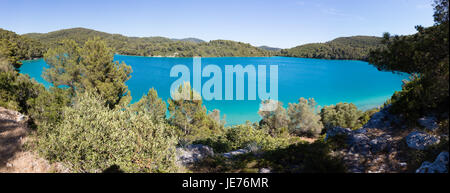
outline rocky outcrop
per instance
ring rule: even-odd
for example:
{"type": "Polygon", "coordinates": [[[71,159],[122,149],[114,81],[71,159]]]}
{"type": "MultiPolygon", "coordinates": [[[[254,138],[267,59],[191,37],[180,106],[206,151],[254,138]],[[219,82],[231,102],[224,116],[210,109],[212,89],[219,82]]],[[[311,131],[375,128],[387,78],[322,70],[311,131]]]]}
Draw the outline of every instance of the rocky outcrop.
{"type": "Polygon", "coordinates": [[[184,166],[200,161],[200,160],[206,158],[204,157],[214,156],[214,152],[212,148],[208,146],[200,144],[192,144],[194,145],[189,145],[183,148],[177,148],[177,158],[179,163],[184,166]]]}
{"type": "Polygon", "coordinates": [[[354,130],[353,131],[347,128],[336,127],[336,128],[331,129],[327,132],[325,140],[338,135],[346,137],[346,143],[349,147],[349,151],[355,154],[367,154],[376,153],[387,149],[391,146],[389,145],[392,140],[392,138],[389,134],[385,134],[377,135],[374,133],[368,133],[368,130],[365,128],[354,130]]]}
{"type": "Polygon", "coordinates": [[[418,119],[418,123],[423,127],[426,129],[433,131],[434,130],[440,127],[439,126],[437,123],[437,121],[436,117],[430,116],[427,117],[425,117],[418,119]]]}
{"type": "Polygon", "coordinates": [[[389,111],[390,106],[387,106],[378,112],[373,115],[372,116],[370,120],[365,124],[363,128],[375,128],[384,130],[389,129],[393,129],[396,127],[400,127],[405,128],[405,126],[401,124],[403,120],[402,117],[391,114],[389,111]]]}
{"type": "Polygon", "coordinates": [[[383,135],[375,138],[370,141],[369,140],[369,145],[373,153],[377,153],[388,149],[389,151],[390,147],[390,142],[392,141],[392,137],[390,135],[386,134],[383,135]]]}
{"type": "Polygon", "coordinates": [[[389,113],[388,109],[384,108],[372,116],[368,123],[361,128],[356,130],[352,130],[344,128],[337,128],[329,129],[326,134],[326,139],[339,135],[345,137],[346,146],[336,151],[337,155],[341,156],[349,172],[354,173],[373,173],[396,172],[406,169],[407,164],[399,159],[398,149],[404,141],[393,134],[394,128],[402,127],[402,119],[389,113]]]}
{"type": "Polygon", "coordinates": [[[428,146],[436,144],[440,141],[438,137],[423,132],[415,131],[413,132],[411,132],[406,138],[406,142],[408,146],[408,147],[419,150],[425,150],[428,146]]]}
{"type": "Polygon", "coordinates": [[[422,163],[421,167],[416,170],[416,173],[448,173],[448,167],[449,157],[449,153],[447,152],[441,152],[437,157],[433,163],[426,161],[423,163],[422,163]]]}
{"type": "Polygon", "coordinates": [[[348,128],[337,127],[333,127],[335,128],[328,129],[326,134],[325,141],[330,138],[333,137],[340,135],[345,136],[349,136],[352,132],[352,130],[348,128]]]}
{"type": "MultiPolygon", "coordinates": [[[[431,146],[437,144],[448,135],[437,135],[435,131],[439,126],[435,117],[431,116],[426,116],[416,121],[428,132],[409,129],[403,124],[402,117],[389,113],[389,107],[386,107],[373,115],[369,121],[361,128],[353,131],[349,129],[336,127],[327,131],[325,141],[336,136],[344,136],[346,145],[340,148],[333,153],[341,157],[349,172],[355,173],[408,172],[415,171],[415,168],[408,168],[408,162],[411,158],[409,153],[412,149],[420,151],[426,151],[431,146]]],[[[416,170],[417,173],[435,173],[448,172],[448,152],[445,151],[440,154],[434,162],[424,162],[419,169],[416,170]]]]}

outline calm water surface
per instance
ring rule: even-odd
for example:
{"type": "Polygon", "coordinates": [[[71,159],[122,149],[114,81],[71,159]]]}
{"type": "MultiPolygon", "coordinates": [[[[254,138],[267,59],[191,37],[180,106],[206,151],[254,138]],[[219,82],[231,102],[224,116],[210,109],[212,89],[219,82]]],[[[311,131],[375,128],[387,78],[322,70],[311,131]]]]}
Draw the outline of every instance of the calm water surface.
{"type": "MultiPolygon", "coordinates": [[[[279,74],[278,78],[279,98],[285,105],[292,102],[297,102],[300,97],[309,98],[314,98],[320,106],[335,104],[341,102],[351,102],[363,109],[375,107],[382,104],[396,91],[401,90],[402,79],[406,79],[406,75],[399,75],[388,72],[381,72],[366,62],[358,61],[310,59],[282,57],[224,57],[220,58],[202,58],[202,67],[212,63],[221,67],[223,78],[225,72],[224,65],[278,65],[279,74]]],[[[153,87],[158,91],[159,96],[166,100],[170,97],[170,86],[177,79],[169,76],[171,67],[178,64],[184,64],[192,69],[193,58],[164,58],[115,55],[115,60],[124,62],[132,67],[133,71],[131,79],[126,82],[133,98],[132,102],[136,102],[153,87]]],[[[240,124],[246,121],[257,121],[261,119],[257,113],[260,101],[251,101],[247,100],[219,101],[203,101],[208,110],[220,109],[221,113],[226,115],[226,120],[228,125],[240,124]]],[[[42,60],[25,61],[20,72],[26,74],[48,87],[52,85],[43,79],[41,75],[44,67],[48,67],[46,63],[42,60]]],[[[202,78],[203,83],[210,78],[202,78]]],[[[244,97],[247,99],[247,92],[244,97]]],[[[191,70],[191,80],[193,75],[191,70]]]]}

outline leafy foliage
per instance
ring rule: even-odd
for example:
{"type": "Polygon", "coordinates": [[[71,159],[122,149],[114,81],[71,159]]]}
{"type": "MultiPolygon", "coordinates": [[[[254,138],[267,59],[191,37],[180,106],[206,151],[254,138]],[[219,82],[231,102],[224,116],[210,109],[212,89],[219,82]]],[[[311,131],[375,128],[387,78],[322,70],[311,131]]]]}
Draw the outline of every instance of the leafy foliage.
{"type": "Polygon", "coordinates": [[[138,102],[131,105],[132,110],[141,113],[147,114],[151,117],[156,121],[164,120],[166,113],[167,109],[166,104],[162,99],[158,97],[157,91],[153,88],[151,88],[148,92],[148,94],[143,96],[138,102]]]}
{"type": "Polygon", "coordinates": [[[64,108],[71,105],[71,93],[70,89],[66,89],[54,87],[52,87],[48,90],[41,88],[38,96],[34,98],[27,99],[27,104],[29,107],[28,113],[34,121],[34,123],[38,125],[46,123],[49,124],[49,123],[53,124],[58,122],[62,120],[63,116],[62,116],[64,108]]]}
{"type": "Polygon", "coordinates": [[[435,16],[435,25],[427,28],[416,26],[418,33],[408,36],[395,36],[391,37],[388,33],[385,34],[383,43],[386,45],[386,49],[381,49],[371,53],[369,61],[380,70],[413,74],[413,80],[405,84],[402,91],[395,94],[392,99],[392,109],[394,113],[407,115],[406,117],[413,119],[431,111],[448,112],[449,98],[449,45],[448,0],[441,0],[436,1],[435,16]]]}
{"type": "Polygon", "coordinates": [[[206,108],[202,105],[202,101],[200,95],[196,91],[192,89],[189,83],[185,83],[182,85],[180,85],[179,89],[172,94],[173,98],[168,100],[169,106],[169,111],[170,115],[169,120],[170,123],[178,128],[182,137],[182,143],[189,143],[193,141],[207,138],[215,133],[219,133],[223,127],[221,123],[212,118],[212,116],[208,116],[206,108]]]}
{"type": "Polygon", "coordinates": [[[39,150],[50,160],[63,162],[68,164],[72,169],[78,172],[100,172],[112,166],[117,166],[122,170],[126,172],[173,172],[177,171],[175,155],[175,147],[177,140],[173,132],[173,128],[165,123],[155,123],[149,115],[145,114],[137,114],[128,109],[110,109],[104,106],[105,101],[90,93],[96,92],[86,92],[84,93],[79,93],[75,99],[73,107],[65,107],[63,113],[63,118],[60,123],[54,124],[47,123],[42,125],[38,131],[40,139],[38,141],[39,150]]]}
{"type": "Polygon", "coordinates": [[[317,136],[322,132],[323,126],[322,122],[320,121],[321,117],[316,113],[318,108],[317,109],[317,104],[314,99],[308,99],[300,98],[298,103],[290,103],[288,109],[288,115],[290,119],[289,130],[293,133],[298,135],[317,136]]]}
{"type": "Polygon", "coordinates": [[[273,168],[276,172],[293,173],[299,173],[297,172],[305,173],[344,173],[346,169],[342,161],[338,157],[334,157],[330,155],[332,149],[331,148],[330,144],[321,141],[317,141],[313,143],[297,143],[284,148],[282,148],[271,151],[266,152],[263,156],[265,163],[261,164],[261,166],[273,168]]]}
{"type": "Polygon", "coordinates": [[[325,106],[321,111],[320,114],[322,122],[326,129],[337,127],[337,126],[345,128],[351,128],[355,129],[361,127],[363,123],[360,123],[360,119],[363,114],[363,112],[359,110],[358,109],[354,104],[350,103],[337,103],[339,104],[329,106],[325,106]]]}
{"type": "Polygon", "coordinates": [[[86,89],[95,89],[105,100],[107,106],[113,108],[117,105],[123,106],[128,104],[131,98],[128,88],[125,83],[131,76],[131,67],[123,63],[114,62],[114,53],[107,47],[105,42],[96,38],[86,41],[83,47],[79,47],[77,43],[72,40],[65,40],[57,47],[48,50],[45,56],[45,61],[51,67],[45,70],[44,75],[45,79],[50,82],[55,86],[68,86],[74,91],[82,91],[86,89]]]}
{"type": "Polygon", "coordinates": [[[274,137],[270,135],[268,131],[254,126],[249,124],[242,124],[244,125],[239,125],[225,128],[223,133],[210,136],[208,138],[199,140],[192,142],[195,144],[202,144],[210,146],[214,149],[215,152],[221,152],[219,153],[227,152],[238,149],[251,149],[255,151],[262,151],[273,150],[278,148],[285,147],[293,143],[300,142],[299,138],[290,136],[274,137]]]}
{"type": "MultiPolygon", "coordinates": [[[[281,102],[275,102],[277,106],[275,110],[273,111],[264,111],[260,110],[258,113],[262,118],[259,124],[262,128],[268,130],[269,133],[273,136],[280,136],[288,134],[288,130],[290,122],[288,115],[286,110],[281,102]]],[[[271,101],[262,101],[263,105],[271,105],[271,101]]]]}
{"type": "Polygon", "coordinates": [[[17,34],[13,32],[5,30],[0,28],[0,57],[6,57],[8,61],[12,64],[17,68],[20,67],[21,63],[20,60],[32,59],[42,57],[43,53],[44,53],[44,49],[40,42],[17,34]]]}
{"type": "Polygon", "coordinates": [[[10,109],[22,112],[23,113],[27,113],[29,109],[29,105],[27,103],[27,99],[34,98],[38,97],[39,93],[44,89],[42,85],[35,82],[31,80],[27,75],[23,75],[18,73],[14,71],[0,71],[0,106],[10,109]]]}

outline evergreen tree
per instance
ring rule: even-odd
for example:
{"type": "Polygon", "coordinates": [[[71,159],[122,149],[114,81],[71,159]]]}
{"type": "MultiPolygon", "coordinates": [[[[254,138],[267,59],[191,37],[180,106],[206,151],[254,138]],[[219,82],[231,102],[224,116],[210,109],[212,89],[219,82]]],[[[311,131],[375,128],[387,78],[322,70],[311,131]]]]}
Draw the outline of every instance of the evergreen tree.
{"type": "Polygon", "coordinates": [[[154,120],[162,120],[165,118],[167,109],[166,103],[160,98],[158,96],[157,91],[153,88],[152,88],[148,91],[147,95],[145,95],[136,103],[131,106],[132,110],[141,113],[149,114],[154,120]]]}
{"type": "Polygon", "coordinates": [[[125,83],[131,76],[131,67],[124,63],[114,62],[114,55],[111,49],[107,47],[105,42],[97,38],[87,40],[83,47],[79,47],[75,41],[71,40],[65,40],[57,47],[49,49],[45,56],[45,60],[50,67],[44,71],[44,78],[55,86],[59,86],[63,85],[71,87],[75,91],[83,91],[87,89],[91,89],[96,90],[99,94],[106,102],[106,106],[113,108],[117,105],[124,105],[128,104],[131,98],[128,88],[125,83]]]}
{"type": "Polygon", "coordinates": [[[169,122],[180,129],[183,143],[189,143],[196,140],[205,139],[216,133],[220,132],[223,126],[220,122],[216,122],[212,117],[207,115],[207,110],[202,104],[201,97],[199,93],[192,89],[189,83],[185,83],[179,87],[178,92],[175,92],[171,95],[174,97],[168,100],[169,105],[169,109],[170,115],[169,122]]]}
{"type": "Polygon", "coordinates": [[[402,92],[397,93],[392,97],[393,106],[392,111],[400,113],[411,119],[415,119],[429,111],[438,110],[448,112],[449,86],[449,45],[448,0],[439,0],[435,2],[435,25],[427,28],[420,26],[416,27],[418,33],[408,36],[390,36],[389,32],[384,35],[384,43],[387,48],[378,50],[371,53],[369,61],[380,70],[395,72],[402,72],[417,75],[415,79],[404,85],[402,92]]]}

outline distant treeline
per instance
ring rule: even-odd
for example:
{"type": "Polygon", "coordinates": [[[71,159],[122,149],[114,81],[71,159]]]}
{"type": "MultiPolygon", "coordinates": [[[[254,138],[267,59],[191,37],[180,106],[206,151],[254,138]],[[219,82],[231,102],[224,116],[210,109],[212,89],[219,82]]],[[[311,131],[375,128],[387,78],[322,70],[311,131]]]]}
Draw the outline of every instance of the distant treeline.
{"type": "Polygon", "coordinates": [[[365,36],[354,36],[352,37],[346,37],[338,38],[334,40],[324,43],[317,43],[307,44],[299,46],[289,49],[284,49],[279,52],[281,56],[308,58],[333,59],[344,59],[363,60],[367,60],[370,52],[379,48],[382,48],[383,46],[381,37],[365,36]]]}
{"type": "Polygon", "coordinates": [[[208,42],[193,38],[179,39],[171,39],[163,37],[128,37],[117,34],[111,34],[83,28],[72,28],[43,34],[35,33],[25,34],[24,36],[34,40],[40,41],[47,49],[53,47],[65,39],[70,39],[75,40],[78,44],[82,45],[89,39],[95,37],[99,37],[107,42],[108,46],[112,48],[115,53],[126,55],[149,56],[164,56],[187,57],[199,56],[206,57],[243,56],[241,57],[252,56],[269,56],[273,54],[269,51],[252,46],[249,44],[227,40],[216,40],[208,42]]]}
{"type": "Polygon", "coordinates": [[[250,44],[228,40],[215,40],[207,42],[196,38],[176,39],[171,39],[163,37],[129,37],[118,34],[113,34],[82,28],[74,28],[45,33],[31,33],[22,35],[18,35],[10,31],[0,29],[0,40],[3,41],[9,40],[9,43],[1,43],[10,47],[17,47],[17,53],[10,53],[22,59],[41,58],[48,49],[55,47],[60,44],[62,40],[69,39],[75,40],[79,45],[83,45],[87,40],[98,37],[106,42],[113,50],[117,54],[143,56],[194,57],[192,56],[211,57],[234,57],[280,56],[310,58],[367,60],[370,51],[382,48],[381,37],[365,36],[342,37],[325,43],[316,43],[303,45],[288,49],[283,49],[268,47],[267,46],[255,47],[250,44]]]}

